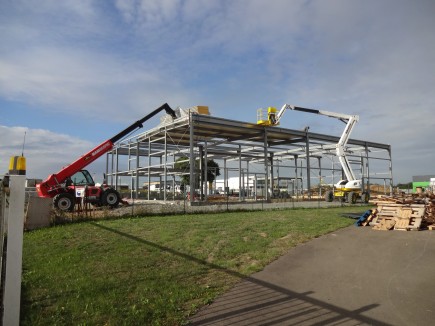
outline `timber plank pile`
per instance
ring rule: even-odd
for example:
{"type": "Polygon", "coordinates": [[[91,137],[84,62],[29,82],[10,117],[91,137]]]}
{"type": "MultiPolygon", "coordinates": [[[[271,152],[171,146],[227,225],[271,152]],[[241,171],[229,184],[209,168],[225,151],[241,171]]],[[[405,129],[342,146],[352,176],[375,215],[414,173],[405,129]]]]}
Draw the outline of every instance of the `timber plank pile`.
{"type": "Polygon", "coordinates": [[[376,230],[397,230],[406,231],[427,229],[431,230],[435,230],[435,195],[431,193],[424,193],[426,194],[414,195],[388,196],[378,196],[376,200],[372,201],[377,205],[377,208],[372,210],[371,213],[360,225],[370,225],[376,230]]]}

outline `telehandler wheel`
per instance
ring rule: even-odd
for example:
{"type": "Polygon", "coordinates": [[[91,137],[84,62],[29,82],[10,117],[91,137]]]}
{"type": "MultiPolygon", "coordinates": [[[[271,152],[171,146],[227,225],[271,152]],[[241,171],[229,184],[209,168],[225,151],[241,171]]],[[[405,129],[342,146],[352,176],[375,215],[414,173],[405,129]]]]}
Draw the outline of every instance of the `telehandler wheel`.
{"type": "Polygon", "coordinates": [[[120,200],[121,200],[120,195],[115,189],[110,188],[106,190],[105,190],[102,196],[102,205],[104,206],[108,206],[112,208],[118,207],[120,200]]]}
{"type": "Polygon", "coordinates": [[[75,198],[72,194],[68,193],[61,193],[63,194],[59,194],[54,197],[53,202],[54,207],[62,211],[70,211],[70,212],[74,210],[75,202],[75,198]]]}
{"type": "Polygon", "coordinates": [[[349,204],[355,204],[357,199],[357,194],[354,192],[352,191],[348,193],[348,195],[347,200],[349,204]]]}
{"type": "Polygon", "coordinates": [[[324,197],[326,202],[332,202],[334,198],[333,192],[331,190],[327,190],[329,191],[326,191],[324,197]]]}

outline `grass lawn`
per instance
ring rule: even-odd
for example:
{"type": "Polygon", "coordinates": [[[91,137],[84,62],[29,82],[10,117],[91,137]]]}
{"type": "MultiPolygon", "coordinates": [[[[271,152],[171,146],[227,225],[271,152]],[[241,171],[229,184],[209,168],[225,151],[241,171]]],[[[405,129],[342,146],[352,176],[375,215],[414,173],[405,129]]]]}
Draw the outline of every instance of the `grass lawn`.
{"type": "Polygon", "coordinates": [[[258,271],[294,246],[321,235],[352,224],[354,220],[339,216],[344,212],[364,212],[368,207],[346,207],[342,208],[285,210],[168,216],[140,217],[85,222],[54,227],[25,233],[24,238],[21,325],[176,325],[185,324],[188,317],[200,307],[208,303],[246,276],[258,271]]]}

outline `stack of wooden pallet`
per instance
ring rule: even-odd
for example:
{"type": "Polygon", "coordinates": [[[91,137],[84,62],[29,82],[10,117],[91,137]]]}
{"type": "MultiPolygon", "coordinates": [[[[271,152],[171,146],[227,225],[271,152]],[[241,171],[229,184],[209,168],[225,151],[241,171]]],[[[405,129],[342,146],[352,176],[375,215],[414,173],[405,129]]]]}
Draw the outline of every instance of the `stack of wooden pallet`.
{"type": "Polygon", "coordinates": [[[435,195],[431,194],[426,194],[418,196],[406,195],[400,196],[379,196],[374,202],[377,206],[362,225],[369,225],[378,230],[419,230],[427,228],[435,230],[435,195]]]}
{"type": "Polygon", "coordinates": [[[426,204],[425,209],[426,207],[425,217],[425,221],[428,228],[428,229],[433,230],[435,230],[435,199],[433,199],[428,203],[426,204]]]}

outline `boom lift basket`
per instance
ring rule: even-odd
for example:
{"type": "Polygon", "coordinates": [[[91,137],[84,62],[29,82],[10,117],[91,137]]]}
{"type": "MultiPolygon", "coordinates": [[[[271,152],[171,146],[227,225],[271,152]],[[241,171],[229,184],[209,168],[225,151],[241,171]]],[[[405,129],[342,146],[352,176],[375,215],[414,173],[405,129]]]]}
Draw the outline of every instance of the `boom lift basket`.
{"type": "Polygon", "coordinates": [[[258,109],[257,112],[257,124],[262,125],[268,126],[273,125],[277,125],[280,123],[277,123],[276,118],[277,109],[273,107],[268,107],[267,110],[267,116],[266,114],[266,110],[262,108],[258,109]]]}

